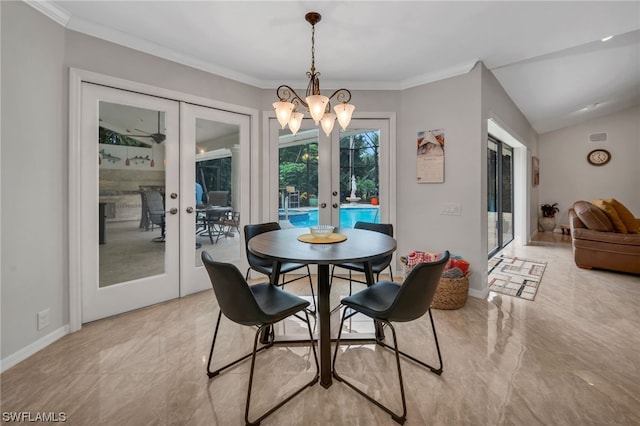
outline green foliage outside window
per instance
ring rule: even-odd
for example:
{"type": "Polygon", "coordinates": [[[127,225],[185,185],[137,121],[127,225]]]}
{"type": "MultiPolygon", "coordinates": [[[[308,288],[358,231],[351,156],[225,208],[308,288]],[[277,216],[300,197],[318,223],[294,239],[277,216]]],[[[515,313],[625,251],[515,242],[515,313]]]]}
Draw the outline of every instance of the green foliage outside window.
{"type": "MultiPolygon", "coordinates": [[[[373,196],[377,196],[379,188],[379,165],[378,160],[379,132],[367,132],[354,135],[353,150],[350,146],[350,136],[342,137],[340,141],[340,185],[341,191],[340,198],[343,203],[350,195],[352,174],[356,176],[357,196],[361,197],[363,201],[367,201],[373,196]]],[[[280,148],[279,153],[280,158],[279,175],[279,188],[285,188],[292,185],[301,194],[300,201],[300,206],[307,206],[317,203],[318,183],[318,142],[280,148]]]]}

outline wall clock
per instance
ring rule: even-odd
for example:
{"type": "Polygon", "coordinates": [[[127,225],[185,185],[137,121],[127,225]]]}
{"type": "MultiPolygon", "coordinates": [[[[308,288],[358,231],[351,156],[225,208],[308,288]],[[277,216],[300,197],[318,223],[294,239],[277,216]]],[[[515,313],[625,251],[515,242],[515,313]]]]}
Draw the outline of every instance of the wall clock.
{"type": "Polygon", "coordinates": [[[588,153],[587,157],[587,161],[591,164],[595,166],[601,166],[609,162],[611,158],[610,152],[604,149],[595,149],[588,153]]]}

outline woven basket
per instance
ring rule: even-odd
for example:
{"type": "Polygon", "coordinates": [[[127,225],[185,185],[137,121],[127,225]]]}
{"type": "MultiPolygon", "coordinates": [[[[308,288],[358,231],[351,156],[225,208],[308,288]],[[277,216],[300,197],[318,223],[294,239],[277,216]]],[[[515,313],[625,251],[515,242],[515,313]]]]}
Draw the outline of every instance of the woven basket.
{"type": "MultiPolygon", "coordinates": [[[[466,303],[468,295],[469,283],[468,278],[471,274],[470,270],[464,277],[456,278],[441,278],[432,302],[431,307],[435,309],[449,310],[462,308],[466,303]]],[[[401,256],[401,261],[404,265],[404,279],[413,268],[407,265],[407,261],[405,256],[401,256]]]]}
{"type": "Polygon", "coordinates": [[[458,278],[441,278],[434,297],[431,307],[437,309],[449,310],[462,308],[465,304],[467,300],[469,287],[469,282],[468,278],[471,274],[469,271],[464,277],[458,278]]]}

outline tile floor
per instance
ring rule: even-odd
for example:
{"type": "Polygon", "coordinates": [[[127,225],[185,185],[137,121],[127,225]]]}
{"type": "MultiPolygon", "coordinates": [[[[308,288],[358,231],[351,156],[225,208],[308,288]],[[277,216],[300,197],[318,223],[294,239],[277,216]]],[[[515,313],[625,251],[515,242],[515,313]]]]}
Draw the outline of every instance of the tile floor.
{"type": "MultiPolygon", "coordinates": [[[[407,425],[640,425],[640,277],[609,272],[580,270],[573,265],[568,237],[545,235],[533,245],[508,247],[504,253],[549,262],[534,302],[492,294],[485,300],[470,298],[462,310],[433,310],[444,359],[444,373],[439,377],[403,360],[408,407],[407,425]]],[[[209,291],[84,325],[82,331],[70,334],[1,375],[1,412],[64,412],[69,425],[243,425],[248,362],[210,381],[204,371],[217,311],[214,295],[209,291]]],[[[341,383],[335,382],[328,390],[318,385],[308,389],[262,423],[266,425],[395,425],[391,418],[341,383]]],[[[254,395],[256,411],[313,373],[308,347],[275,347],[259,356],[254,395]]],[[[337,367],[341,373],[377,392],[387,403],[399,407],[393,360],[389,352],[373,345],[344,346],[337,367]]],[[[434,359],[428,317],[397,327],[403,350],[434,359]]],[[[250,348],[253,331],[224,321],[218,346],[224,349],[218,363],[250,348]]],[[[309,287],[303,282],[287,289],[303,293],[309,287]]],[[[286,324],[287,332],[297,332],[299,324],[286,324]]],[[[337,283],[334,300],[347,286],[337,283]]]]}

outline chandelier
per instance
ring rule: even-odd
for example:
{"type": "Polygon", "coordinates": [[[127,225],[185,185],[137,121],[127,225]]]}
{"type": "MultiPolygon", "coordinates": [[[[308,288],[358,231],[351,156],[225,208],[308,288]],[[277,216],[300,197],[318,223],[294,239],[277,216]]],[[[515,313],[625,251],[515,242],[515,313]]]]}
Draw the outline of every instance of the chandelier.
{"type": "Polygon", "coordinates": [[[277,118],[283,129],[288,123],[290,131],[295,135],[300,128],[304,114],[298,111],[298,107],[303,104],[317,125],[319,122],[327,137],[333,129],[336,117],[343,130],[349,125],[355,106],[348,103],[351,99],[351,92],[343,88],[337,90],[329,97],[321,95],[319,80],[320,73],[315,70],[315,24],[321,20],[321,15],[316,12],[310,12],[305,15],[305,20],[311,24],[312,30],[311,68],[307,75],[309,81],[304,100],[289,85],[281,85],[276,92],[279,101],[273,104],[277,118]],[[333,109],[335,113],[331,113],[331,107],[330,102],[334,97],[338,103],[333,109]]]}

